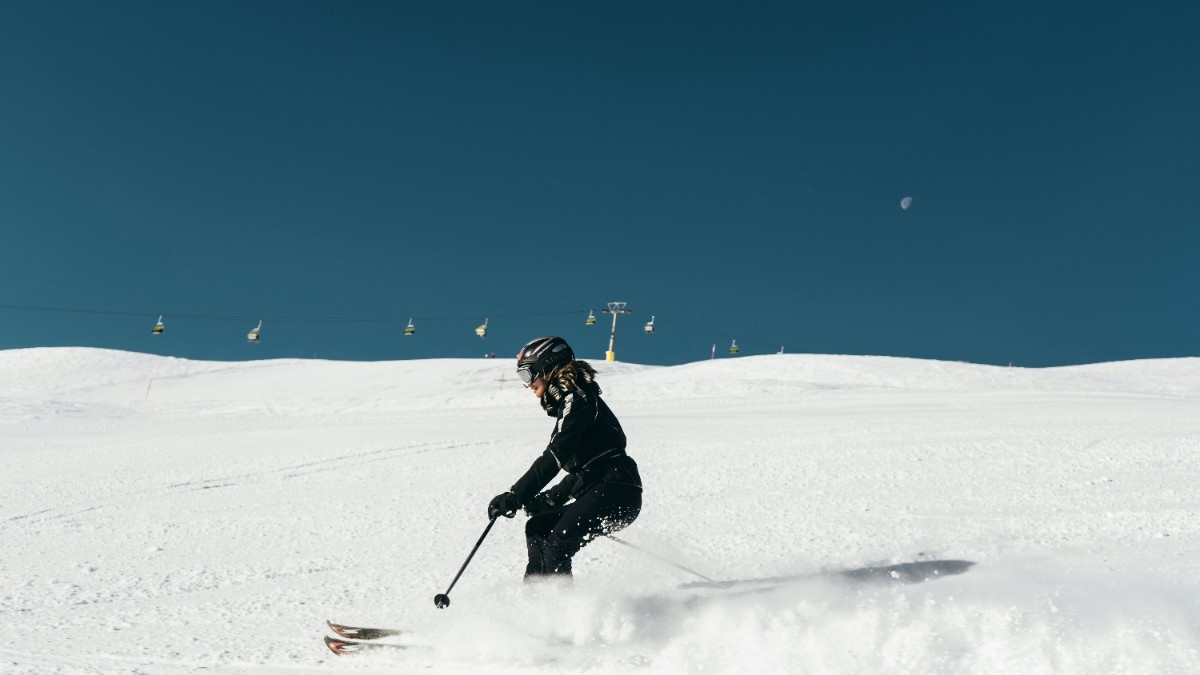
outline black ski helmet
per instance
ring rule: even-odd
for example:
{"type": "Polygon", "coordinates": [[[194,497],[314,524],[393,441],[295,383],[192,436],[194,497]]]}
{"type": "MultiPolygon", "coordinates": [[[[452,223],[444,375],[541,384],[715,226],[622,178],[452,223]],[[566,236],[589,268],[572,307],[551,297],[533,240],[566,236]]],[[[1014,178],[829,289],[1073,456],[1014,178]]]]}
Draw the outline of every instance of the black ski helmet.
{"type": "Polygon", "coordinates": [[[528,385],[538,378],[544,378],[557,367],[575,360],[573,351],[562,337],[536,337],[527,343],[517,355],[517,371],[523,383],[528,385]]]}

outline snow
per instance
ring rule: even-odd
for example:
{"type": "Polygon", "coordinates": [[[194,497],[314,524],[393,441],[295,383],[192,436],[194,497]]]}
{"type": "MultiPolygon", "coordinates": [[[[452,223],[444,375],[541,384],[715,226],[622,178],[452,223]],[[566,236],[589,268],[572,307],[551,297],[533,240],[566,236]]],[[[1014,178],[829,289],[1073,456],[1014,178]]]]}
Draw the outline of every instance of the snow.
{"type": "Polygon", "coordinates": [[[441,611],[433,607],[486,525],[485,502],[511,484],[541,450],[552,426],[504,359],[351,363],[297,360],[213,363],[92,349],[0,350],[0,624],[0,673],[362,673],[970,673],[1200,673],[1200,359],[1153,360],[1046,369],[1007,368],[881,357],[773,354],[665,367],[596,363],[606,399],[623,422],[647,486],[643,516],[619,536],[644,552],[601,539],[578,554],[574,586],[523,585],[523,518],[498,521],[441,611]],[[327,617],[348,624],[406,627],[412,649],[352,657],[334,657],[321,643],[327,617]],[[717,580],[745,582],[725,588],[690,585],[699,578],[659,560],[659,556],[717,580]]]}

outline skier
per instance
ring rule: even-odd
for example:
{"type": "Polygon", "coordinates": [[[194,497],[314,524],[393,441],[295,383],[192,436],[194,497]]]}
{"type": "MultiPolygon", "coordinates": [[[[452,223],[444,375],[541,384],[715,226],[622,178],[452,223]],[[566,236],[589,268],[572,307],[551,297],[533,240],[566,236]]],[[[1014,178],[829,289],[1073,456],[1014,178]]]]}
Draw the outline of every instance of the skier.
{"type": "Polygon", "coordinates": [[[493,498],[488,505],[489,520],[501,515],[512,518],[520,507],[530,516],[526,524],[528,560],[524,579],[552,576],[572,576],[571,557],[595,537],[619,531],[634,521],[641,511],[642,485],[636,463],[626,453],[626,438],[618,420],[600,396],[601,390],[595,379],[595,369],[585,361],[577,361],[568,343],[560,337],[539,337],[527,343],[517,356],[517,372],[523,384],[535,395],[548,415],[557,419],[547,448],[510,490],[493,498]],[[544,492],[540,492],[562,469],[567,474],[562,481],[544,492]]]}

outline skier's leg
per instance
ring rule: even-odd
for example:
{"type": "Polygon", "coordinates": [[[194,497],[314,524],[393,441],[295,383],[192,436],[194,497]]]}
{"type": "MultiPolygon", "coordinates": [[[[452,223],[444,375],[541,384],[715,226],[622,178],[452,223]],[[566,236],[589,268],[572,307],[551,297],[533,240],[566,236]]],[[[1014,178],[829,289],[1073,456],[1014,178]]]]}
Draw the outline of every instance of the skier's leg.
{"type": "Polygon", "coordinates": [[[560,508],[541,513],[529,518],[525,526],[528,560],[525,576],[527,578],[544,574],[544,544],[552,529],[561,517],[566,508],[560,508]]]}
{"type": "Polygon", "coordinates": [[[571,558],[585,545],[597,536],[619,531],[634,521],[641,511],[641,489],[630,485],[602,483],[583,495],[569,506],[541,543],[543,554],[543,574],[571,575],[572,571],[571,558]]]}

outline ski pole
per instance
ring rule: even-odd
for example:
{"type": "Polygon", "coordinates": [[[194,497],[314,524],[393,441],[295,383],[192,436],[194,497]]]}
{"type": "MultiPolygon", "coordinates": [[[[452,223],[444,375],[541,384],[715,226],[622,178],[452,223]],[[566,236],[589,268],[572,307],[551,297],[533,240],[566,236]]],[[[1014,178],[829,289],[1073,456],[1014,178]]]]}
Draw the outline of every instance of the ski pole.
{"type": "Polygon", "coordinates": [[[714,580],[696,571],[679,564],[638,546],[632,544],[610,534],[607,537],[612,540],[654,558],[671,566],[694,575],[708,582],[715,582],[714,580]]]}
{"type": "Polygon", "coordinates": [[[449,606],[450,602],[449,594],[486,537],[492,528],[499,516],[492,518],[456,575],[445,593],[436,595],[434,599],[436,608],[445,608],[449,606]]]}

